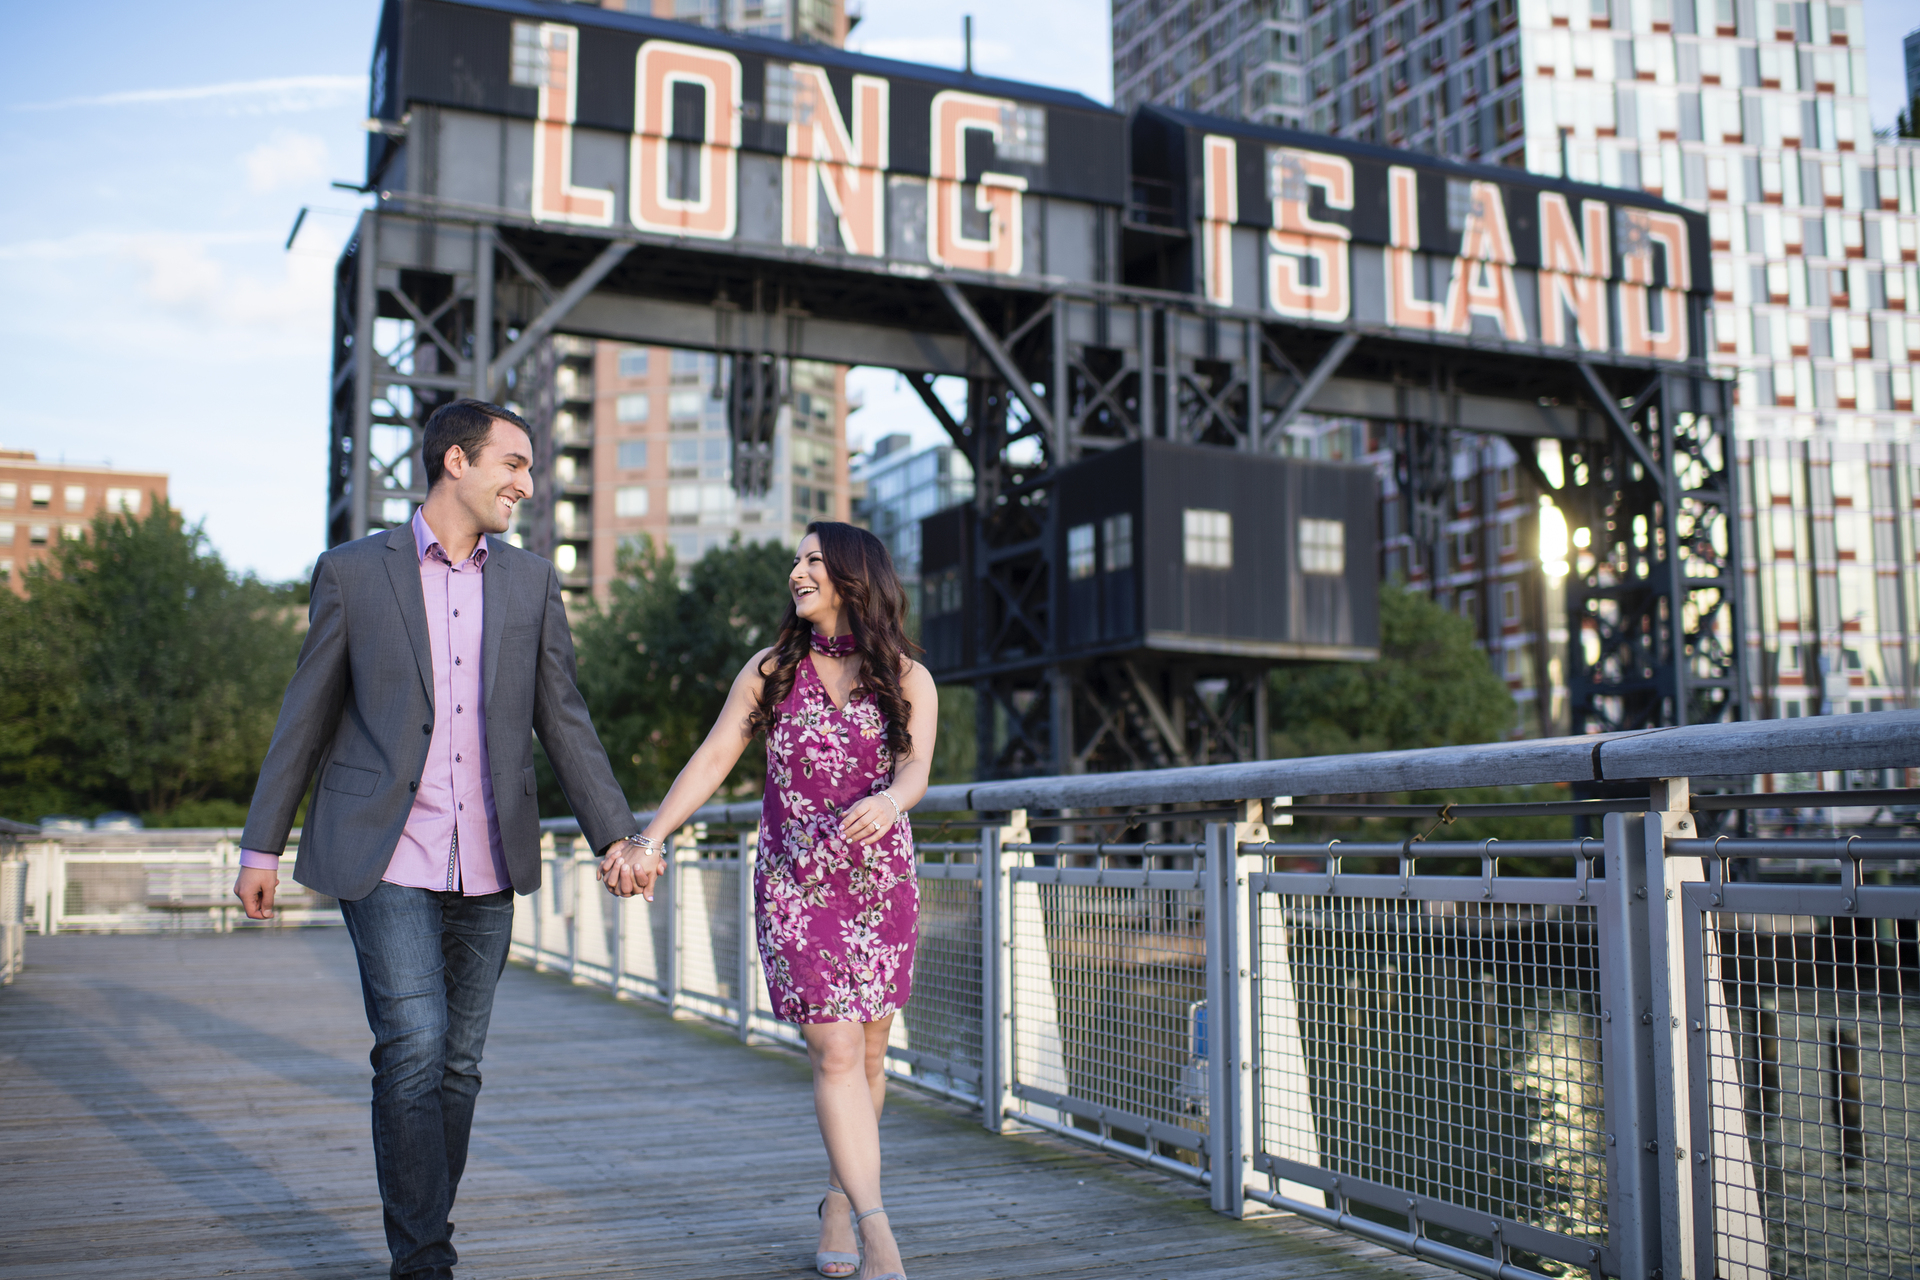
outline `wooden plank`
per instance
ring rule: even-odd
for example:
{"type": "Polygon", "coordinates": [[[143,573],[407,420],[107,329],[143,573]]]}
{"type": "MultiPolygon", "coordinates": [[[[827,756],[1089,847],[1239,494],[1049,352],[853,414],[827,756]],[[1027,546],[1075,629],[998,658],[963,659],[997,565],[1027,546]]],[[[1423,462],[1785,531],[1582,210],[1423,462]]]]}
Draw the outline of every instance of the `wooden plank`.
{"type": "MultiPolygon", "coordinates": [[[[21,980],[0,992],[0,1242],[9,1278],[373,1276],[387,1268],[367,1132],[367,1032],[345,931],[313,928],[199,936],[33,937],[21,980]]],[[[467,1177],[455,1213],[462,1277],[791,1277],[810,1266],[823,1165],[805,1060],[785,1048],[741,1046],[732,1033],[513,966],[500,985],[467,1177]]],[[[1240,1223],[1210,1213],[1197,1187],[1042,1135],[992,1137],[963,1109],[897,1088],[883,1120],[888,1204],[914,1280],[1016,1275],[1149,1278],[1434,1277],[1451,1274],[1284,1215],[1240,1223]]]]}
{"type": "Polygon", "coordinates": [[[1673,728],[1605,744],[1598,755],[1606,779],[1639,779],[1920,767],[1920,711],[1893,711],[1673,728]]]}

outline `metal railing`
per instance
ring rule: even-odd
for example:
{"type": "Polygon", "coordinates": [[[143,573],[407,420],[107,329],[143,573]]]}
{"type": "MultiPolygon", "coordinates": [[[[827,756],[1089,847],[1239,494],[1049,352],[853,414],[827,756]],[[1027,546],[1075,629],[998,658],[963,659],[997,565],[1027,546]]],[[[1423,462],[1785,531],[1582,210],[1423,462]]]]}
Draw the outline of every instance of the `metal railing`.
{"type": "MultiPolygon", "coordinates": [[[[116,832],[39,832],[15,837],[15,858],[0,864],[0,925],[8,919],[10,889],[17,894],[21,933],[230,932],[246,919],[232,889],[239,866],[238,832],[221,828],[116,832]]],[[[283,874],[276,896],[275,919],[246,927],[286,927],[341,923],[335,900],[307,889],[283,874]]],[[[290,856],[297,851],[298,831],[286,850],[290,856]]]]}
{"type": "MultiPolygon", "coordinates": [[[[1215,1209],[1238,1216],[1263,1203],[1477,1275],[1514,1278],[1582,1273],[1639,1277],[1910,1276],[1920,1267],[1920,1011],[1920,840],[1700,839],[1702,815],[1792,799],[1690,795],[1685,778],[1920,766],[1920,714],[1889,713],[1427,751],[934,788],[917,809],[921,923],[912,999],[895,1025],[888,1066],[900,1078],[978,1106],[989,1129],[1026,1124],[1142,1161],[1205,1187],[1215,1209]],[[1646,796],[1540,808],[1589,814],[1602,835],[1578,841],[1311,843],[1280,841],[1297,797],[1637,778],[1646,796]],[[1184,823],[1202,838],[1178,843],[1036,842],[1035,828],[1082,833],[1129,822],[1184,823]]],[[[586,982],[791,1043],[796,1030],[771,1016],[749,927],[757,804],[708,807],[672,845],[673,869],[653,905],[607,896],[567,823],[553,823],[548,887],[520,905],[515,956],[586,982]]]]}
{"type": "MultiPolygon", "coordinates": [[[[1026,1124],[1135,1159],[1200,1185],[1221,1213],[1264,1204],[1479,1275],[1516,1278],[1580,1273],[1637,1277],[1910,1276],[1920,1272],[1920,840],[1895,825],[1869,839],[1703,839],[1702,823],[1727,810],[1836,804],[1834,796],[1691,795],[1687,779],[1878,770],[1920,767],[1920,713],[1895,712],[1442,749],[933,788],[915,812],[921,911],[913,997],[895,1023],[888,1067],[897,1077],[979,1108],[988,1129],[1026,1124]],[[1584,814],[1600,836],[1559,841],[1341,843],[1281,840],[1295,815],[1401,814],[1396,807],[1291,800],[1551,782],[1635,783],[1636,798],[1495,807],[1502,813],[1584,814]],[[1179,841],[1083,841],[1081,835],[1140,829],[1179,841]]],[[[798,1041],[769,1008],[751,924],[759,803],[708,806],[671,843],[672,869],[651,903],[607,895],[571,822],[547,822],[544,884],[516,910],[515,958],[751,1036],[798,1041]]],[[[18,876],[24,925],[42,931],[234,927],[230,832],[21,838],[18,876]]],[[[282,923],[338,921],[331,903],[284,885],[282,923]]],[[[1886,815],[1912,814],[1913,791],[1875,793],[1886,815]]]]}

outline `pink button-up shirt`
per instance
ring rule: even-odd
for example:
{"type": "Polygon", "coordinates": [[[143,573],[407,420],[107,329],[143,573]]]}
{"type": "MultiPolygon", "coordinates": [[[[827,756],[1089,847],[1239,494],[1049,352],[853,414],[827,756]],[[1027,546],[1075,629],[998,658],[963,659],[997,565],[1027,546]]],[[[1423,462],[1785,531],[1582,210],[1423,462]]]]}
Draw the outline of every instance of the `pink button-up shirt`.
{"type": "MultiPolygon", "coordinates": [[[[484,536],[468,559],[454,566],[421,513],[417,511],[411,523],[419,555],[433,677],[434,714],[427,758],[409,816],[383,881],[395,884],[475,895],[492,893],[510,887],[501,846],[485,734],[482,670],[483,571],[488,552],[484,536]]],[[[243,849],[243,866],[277,868],[277,856],[243,849]]]]}

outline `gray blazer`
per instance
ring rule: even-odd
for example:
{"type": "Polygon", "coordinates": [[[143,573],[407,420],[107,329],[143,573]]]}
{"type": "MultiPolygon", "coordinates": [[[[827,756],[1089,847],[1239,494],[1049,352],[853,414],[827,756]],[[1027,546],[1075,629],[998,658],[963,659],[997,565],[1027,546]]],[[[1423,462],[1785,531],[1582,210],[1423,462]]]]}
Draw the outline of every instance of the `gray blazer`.
{"type": "MultiPolygon", "coordinates": [[[[318,559],[312,581],[310,624],[251,803],[241,847],[276,854],[283,852],[295,813],[317,769],[322,771],[305,821],[294,879],[337,899],[356,900],[374,891],[389,865],[412,806],[429,748],[433,676],[416,541],[408,525],[332,548],[318,559]]],[[[575,656],[556,573],[549,561],[491,537],[483,577],[483,672],[487,746],[502,849],[514,890],[530,894],[541,885],[540,838],[532,739],[537,732],[584,833],[597,850],[633,831],[633,814],[613,774],[575,683],[575,656]]]]}

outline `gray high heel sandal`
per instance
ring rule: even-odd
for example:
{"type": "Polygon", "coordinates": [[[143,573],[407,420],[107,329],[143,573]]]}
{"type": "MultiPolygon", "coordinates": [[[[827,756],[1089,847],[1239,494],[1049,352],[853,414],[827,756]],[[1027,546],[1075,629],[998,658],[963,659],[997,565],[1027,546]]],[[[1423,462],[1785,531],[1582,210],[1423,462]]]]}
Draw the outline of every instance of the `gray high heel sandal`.
{"type": "MultiPolygon", "coordinates": [[[[853,1223],[858,1237],[859,1225],[865,1218],[887,1212],[882,1204],[866,1211],[853,1214],[853,1223]]],[[[903,1271],[892,1271],[878,1276],[869,1278],[869,1280],[908,1280],[903,1271]]]]}
{"type": "MultiPolygon", "coordinates": [[[[857,1272],[860,1261],[860,1254],[831,1250],[816,1250],[815,1267],[820,1274],[834,1280],[849,1280],[857,1272]],[[826,1268],[830,1265],[850,1265],[855,1270],[845,1273],[829,1272],[826,1268]]],[[[845,1196],[845,1192],[829,1182],[827,1188],[830,1193],[845,1196]]],[[[817,1217],[824,1219],[825,1196],[817,1209],[817,1217]]],[[[851,1220],[851,1203],[849,1198],[849,1211],[851,1220]]],[[[858,1232],[856,1224],[855,1229],[857,1244],[858,1232]]]]}

